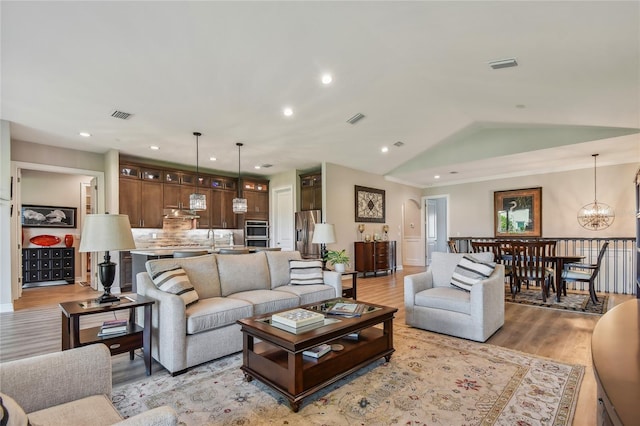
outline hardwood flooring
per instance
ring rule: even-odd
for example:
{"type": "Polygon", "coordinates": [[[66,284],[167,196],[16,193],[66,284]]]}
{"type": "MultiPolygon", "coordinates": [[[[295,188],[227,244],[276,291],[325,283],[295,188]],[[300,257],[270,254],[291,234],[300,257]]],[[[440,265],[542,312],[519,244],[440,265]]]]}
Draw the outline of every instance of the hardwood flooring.
{"type": "MultiPolygon", "coordinates": [[[[599,316],[574,313],[533,307],[524,305],[507,303],[505,307],[505,325],[489,339],[487,343],[569,363],[580,364],[586,366],[573,425],[596,424],[596,387],[591,358],[591,335],[599,316]]],[[[74,285],[25,289],[22,298],[15,303],[16,312],[0,314],[0,361],[6,361],[60,350],[61,341],[60,328],[60,312],[57,304],[63,301],[88,299],[99,294],[90,288],[74,285]]],[[[360,300],[397,307],[396,324],[405,324],[403,282],[403,276],[425,270],[420,267],[405,267],[402,271],[386,276],[358,278],[358,294],[360,300]]],[[[145,377],[144,364],[140,356],[130,362],[127,353],[113,357],[113,384],[129,382],[145,377]]],[[[91,316],[81,323],[81,327],[92,326],[104,320],[98,316],[91,316]]],[[[614,305],[633,298],[633,296],[611,294],[610,299],[614,305]]],[[[163,367],[154,362],[154,372],[163,367]]],[[[350,279],[343,282],[350,285],[350,279]]]]}

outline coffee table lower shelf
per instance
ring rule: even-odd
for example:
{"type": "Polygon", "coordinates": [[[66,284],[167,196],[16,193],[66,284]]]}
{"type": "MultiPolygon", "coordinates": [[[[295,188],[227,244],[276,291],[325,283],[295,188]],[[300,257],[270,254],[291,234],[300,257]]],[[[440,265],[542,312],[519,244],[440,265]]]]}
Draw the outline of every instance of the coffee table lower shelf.
{"type": "Polygon", "coordinates": [[[384,328],[372,327],[362,330],[358,340],[353,340],[342,337],[326,343],[339,344],[345,348],[340,351],[332,351],[317,359],[303,356],[302,351],[291,352],[281,348],[274,344],[263,341],[255,344],[251,334],[244,333],[245,343],[244,362],[241,368],[245,375],[246,380],[258,379],[280,393],[288,399],[292,410],[297,412],[303,399],[308,396],[371,363],[383,357],[389,361],[394,350],[392,338],[391,321],[384,328]]]}

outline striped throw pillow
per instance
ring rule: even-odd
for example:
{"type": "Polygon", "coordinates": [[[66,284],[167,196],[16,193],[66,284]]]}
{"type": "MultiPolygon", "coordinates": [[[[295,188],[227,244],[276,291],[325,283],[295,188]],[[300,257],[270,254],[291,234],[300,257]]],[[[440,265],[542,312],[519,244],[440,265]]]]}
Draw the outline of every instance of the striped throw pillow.
{"type": "Polygon", "coordinates": [[[459,262],[455,269],[451,279],[451,285],[457,288],[470,292],[473,285],[489,277],[493,272],[496,266],[496,264],[492,262],[487,262],[481,261],[471,256],[464,255],[459,262]]]}
{"type": "Polygon", "coordinates": [[[179,266],[171,269],[159,272],[152,276],[152,280],[157,288],[162,291],[180,296],[186,307],[200,300],[198,294],[191,283],[184,269],[179,266]]]}
{"type": "Polygon", "coordinates": [[[294,285],[324,284],[322,266],[322,261],[318,260],[289,260],[290,279],[290,283],[294,285]]]}

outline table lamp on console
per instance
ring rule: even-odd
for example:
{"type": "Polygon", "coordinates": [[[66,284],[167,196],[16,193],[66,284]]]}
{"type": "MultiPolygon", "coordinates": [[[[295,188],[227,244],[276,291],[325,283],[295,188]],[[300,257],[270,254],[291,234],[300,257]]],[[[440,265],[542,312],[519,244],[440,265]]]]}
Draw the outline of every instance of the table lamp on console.
{"type": "Polygon", "coordinates": [[[86,216],[83,227],[79,249],[80,252],[94,252],[105,251],[104,262],[99,264],[99,278],[104,288],[104,292],[96,301],[99,303],[107,303],[120,301],[118,297],[111,294],[110,290],[114,280],[116,271],[116,263],[111,262],[109,250],[130,250],[136,248],[130,226],[128,215],[112,214],[106,214],[91,214],[86,216]]]}
{"type": "Polygon", "coordinates": [[[326,244],[331,244],[336,242],[335,233],[333,224],[317,223],[314,228],[312,242],[314,244],[321,244],[321,256],[323,264],[323,269],[327,268],[326,267],[326,261],[327,255],[326,244]]]}

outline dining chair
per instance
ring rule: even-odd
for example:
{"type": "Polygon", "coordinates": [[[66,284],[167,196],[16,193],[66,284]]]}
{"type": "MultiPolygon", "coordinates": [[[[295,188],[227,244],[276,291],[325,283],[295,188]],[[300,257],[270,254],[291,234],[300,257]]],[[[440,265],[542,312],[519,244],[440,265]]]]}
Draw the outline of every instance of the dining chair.
{"type": "Polygon", "coordinates": [[[511,263],[511,259],[505,255],[503,243],[498,241],[471,241],[472,252],[476,253],[485,252],[490,252],[494,254],[494,262],[503,264],[505,267],[505,277],[509,277],[510,286],[513,286],[513,269],[511,263]]]}
{"type": "Polygon", "coordinates": [[[589,290],[590,298],[595,305],[598,301],[598,300],[595,290],[595,280],[599,272],[602,260],[607,249],[609,243],[605,242],[601,248],[598,255],[596,264],[566,263],[562,273],[562,281],[563,290],[566,294],[566,281],[579,282],[589,282],[589,290]]]}
{"type": "Polygon", "coordinates": [[[515,293],[521,289],[522,283],[526,283],[528,289],[531,282],[540,285],[543,303],[549,295],[549,287],[548,282],[549,276],[546,271],[547,260],[545,251],[546,247],[546,243],[542,241],[523,242],[515,241],[511,245],[511,253],[515,277],[515,283],[512,287],[512,298],[515,299],[515,293]]]}
{"type": "MultiPolygon", "coordinates": [[[[555,292],[555,261],[554,259],[556,255],[557,240],[542,240],[545,244],[545,256],[546,260],[545,270],[548,277],[551,290],[555,292]]],[[[564,295],[566,296],[566,290],[564,295]]]]}
{"type": "Polygon", "coordinates": [[[447,242],[450,254],[451,253],[458,253],[456,242],[452,240],[448,240],[447,242]]]}

